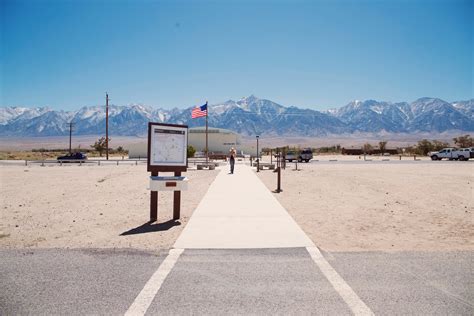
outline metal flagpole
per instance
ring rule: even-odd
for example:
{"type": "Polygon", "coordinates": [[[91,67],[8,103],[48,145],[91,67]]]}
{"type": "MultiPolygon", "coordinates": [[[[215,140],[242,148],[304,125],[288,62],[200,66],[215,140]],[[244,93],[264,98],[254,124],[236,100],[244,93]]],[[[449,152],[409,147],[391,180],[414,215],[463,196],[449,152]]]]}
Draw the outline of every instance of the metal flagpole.
{"type": "Polygon", "coordinates": [[[108,140],[109,142],[108,133],[108,112],[109,108],[108,103],[109,102],[108,93],[106,93],[106,160],[110,159],[109,158],[109,145],[108,140]]]}
{"type": "Polygon", "coordinates": [[[208,120],[209,112],[208,101],[206,101],[206,165],[208,165],[208,161],[209,157],[208,152],[208,120]]]}

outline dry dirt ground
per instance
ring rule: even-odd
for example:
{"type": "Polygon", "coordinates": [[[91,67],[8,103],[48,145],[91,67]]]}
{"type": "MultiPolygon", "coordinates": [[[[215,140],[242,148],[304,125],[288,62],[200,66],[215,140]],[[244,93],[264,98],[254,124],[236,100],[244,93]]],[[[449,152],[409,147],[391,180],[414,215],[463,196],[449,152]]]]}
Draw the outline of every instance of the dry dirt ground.
{"type": "MultiPolygon", "coordinates": [[[[418,250],[424,251],[441,250],[474,250],[474,162],[438,162],[424,161],[408,163],[351,161],[359,158],[327,157],[309,164],[298,164],[300,171],[295,171],[292,163],[282,174],[282,193],[275,195],[315,244],[327,251],[418,250]],[[330,163],[328,159],[339,159],[330,163]]],[[[182,193],[182,215],[180,223],[172,222],[172,192],[159,192],[159,224],[148,225],[149,211],[148,174],[144,165],[86,165],[40,166],[0,165],[0,248],[130,248],[152,250],[171,247],[219,171],[200,171],[190,170],[184,174],[189,178],[189,190],[182,193]]],[[[266,170],[257,174],[270,190],[276,189],[276,173],[266,170]]]]}
{"type": "MultiPolygon", "coordinates": [[[[440,162],[422,161],[410,163],[385,162],[339,163],[322,163],[298,164],[299,171],[295,171],[294,164],[289,165],[281,174],[283,193],[273,194],[287,210],[317,246],[329,251],[357,251],[374,250],[391,251],[418,250],[422,251],[445,250],[474,250],[474,162],[440,162]]],[[[276,190],[276,173],[266,170],[257,174],[270,190],[276,190]]]]}
{"type": "Polygon", "coordinates": [[[150,193],[147,189],[149,176],[144,165],[87,165],[81,166],[64,164],[63,166],[0,166],[1,179],[0,198],[0,248],[131,248],[149,250],[171,247],[217,174],[217,171],[189,171],[182,174],[189,178],[189,186],[192,190],[182,192],[181,220],[177,222],[172,221],[172,192],[159,192],[159,205],[158,224],[148,225],[150,193]]]}

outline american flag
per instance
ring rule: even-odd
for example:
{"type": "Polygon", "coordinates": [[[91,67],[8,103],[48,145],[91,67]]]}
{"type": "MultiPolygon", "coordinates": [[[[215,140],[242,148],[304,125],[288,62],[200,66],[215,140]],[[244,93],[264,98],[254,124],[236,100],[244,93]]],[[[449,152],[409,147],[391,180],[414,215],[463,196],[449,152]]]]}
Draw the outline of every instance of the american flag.
{"type": "Polygon", "coordinates": [[[196,118],[207,116],[207,103],[201,106],[195,107],[192,111],[192,117],[193,119],[196,118]]]}

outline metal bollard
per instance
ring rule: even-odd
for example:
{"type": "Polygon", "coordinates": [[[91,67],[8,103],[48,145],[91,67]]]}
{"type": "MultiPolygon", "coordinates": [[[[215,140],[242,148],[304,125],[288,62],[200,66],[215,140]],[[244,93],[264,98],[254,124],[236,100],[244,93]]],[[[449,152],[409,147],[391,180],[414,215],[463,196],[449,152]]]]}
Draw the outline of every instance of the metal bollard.
{"type": "Polygon", "coordinates": [[[119,165],[119,161],[117,159],[117,167],[119,165]]]}
{"type": "Polygon", "coordinates": [[[278,193],[280,193],[282,191],[281,188],[281,167],[278,167],[277,170],[278,170],[277,173],[278,171],[277,178],[277,188],[275,192],[278,193]]]}

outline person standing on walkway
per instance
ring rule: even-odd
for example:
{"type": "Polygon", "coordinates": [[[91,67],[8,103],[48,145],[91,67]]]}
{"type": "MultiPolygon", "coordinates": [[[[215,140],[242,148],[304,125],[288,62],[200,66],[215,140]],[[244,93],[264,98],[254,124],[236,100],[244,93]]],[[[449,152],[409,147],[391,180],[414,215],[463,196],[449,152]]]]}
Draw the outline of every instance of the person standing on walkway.
{"type": "Polygon", "coordinates": [[[229,162],[230,160],[230,173],[233,174],[234,172],[235,159],[236,153],[235,149],[232,147],[229,152],[230,157],[229,162]]]}

